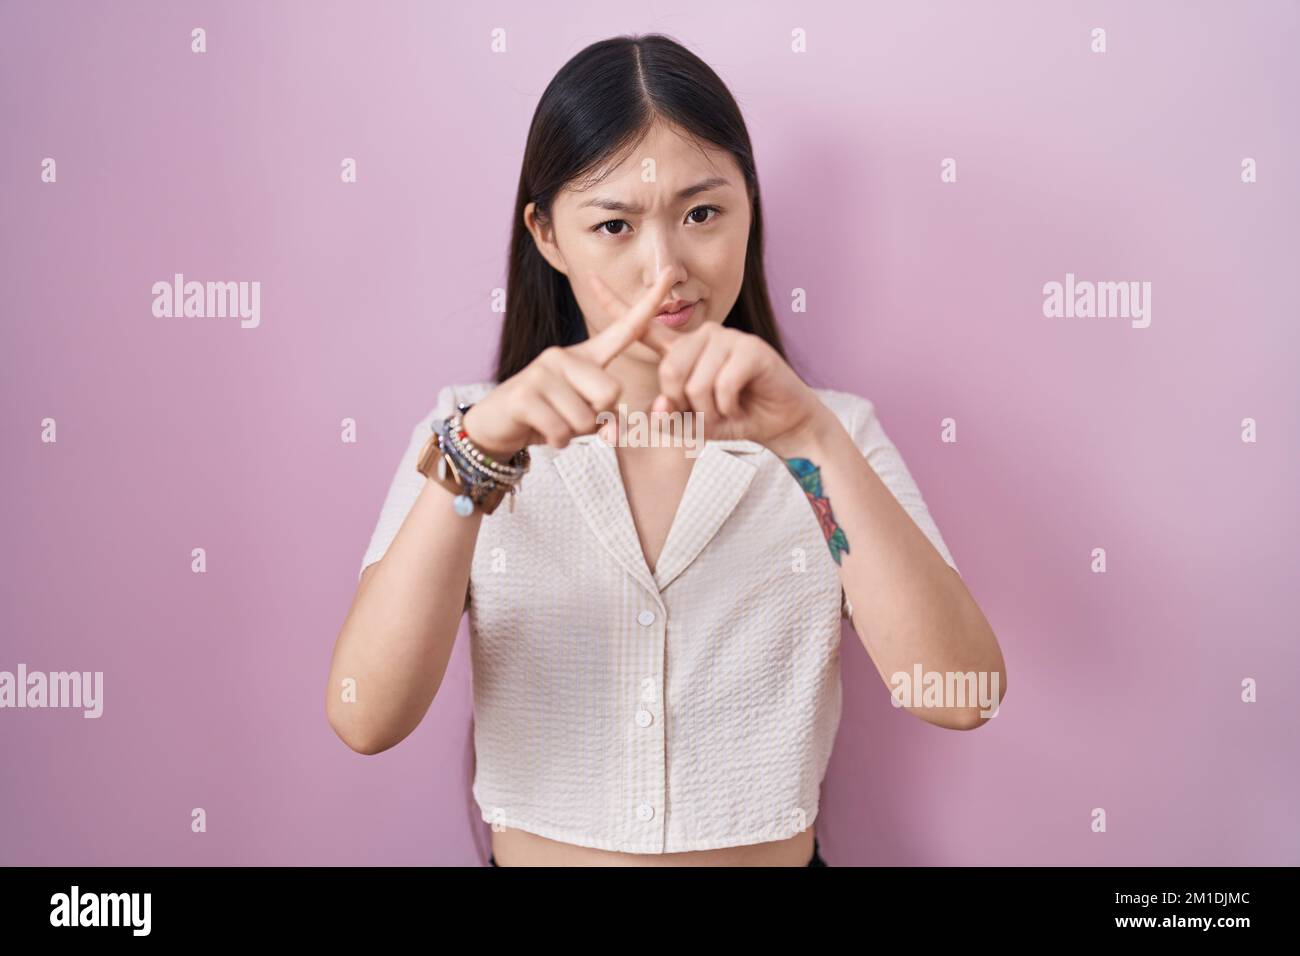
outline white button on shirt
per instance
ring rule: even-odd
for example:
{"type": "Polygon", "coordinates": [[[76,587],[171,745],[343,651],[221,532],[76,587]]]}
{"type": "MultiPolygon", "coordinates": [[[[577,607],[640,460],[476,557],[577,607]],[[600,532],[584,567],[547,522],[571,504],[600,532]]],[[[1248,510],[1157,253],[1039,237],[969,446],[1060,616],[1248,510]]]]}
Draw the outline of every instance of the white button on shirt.
{"type": "MultiPolygon", "coordinates": [[[[785,839],[816,820],[822,781],[841,714],[839,651],[843,618],[851,613],[836,566],[807,497],[779,458],[754,441],[710,441],[700,448],[655,570],[648,570],[628,505],[614,449],[593,436],[579,436],[563,449],[531,445],[532,466],[519,487],[513,514],[505,504],[482,520],[471,567],[469,600],[476,758],[473,793],[484,819],[572,844],[633,853],[681,852],[785,839]]],[[[836,413],[872,467],[950,566],[957,568],[908,470],[867,400],[847,392],[816,388],[817,396],[836,413]]],[[[451,414],[457,401],[478,402],[495,386],[483,382],[442,388],[434,408],[415,426],[362,561],[362,569],[384,555],[426,481],[414,468],[433,420],[451,414]]]]}

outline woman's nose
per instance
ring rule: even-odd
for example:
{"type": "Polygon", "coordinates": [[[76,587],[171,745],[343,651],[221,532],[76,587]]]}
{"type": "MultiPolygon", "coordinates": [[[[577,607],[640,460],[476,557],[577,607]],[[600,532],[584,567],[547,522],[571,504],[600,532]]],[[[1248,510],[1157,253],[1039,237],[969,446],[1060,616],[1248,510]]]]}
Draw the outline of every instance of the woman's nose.
{"type": "Polygon", "coordinates": [[[651,249],[647,261],[648,274],[642,278],[647,286],[653,285],[663,271],[668,270],[674,274],[674,284],[685,281],[687,274],[685,264],[675,241],[671,238],[660,234],[651,240],[651,249]]]}

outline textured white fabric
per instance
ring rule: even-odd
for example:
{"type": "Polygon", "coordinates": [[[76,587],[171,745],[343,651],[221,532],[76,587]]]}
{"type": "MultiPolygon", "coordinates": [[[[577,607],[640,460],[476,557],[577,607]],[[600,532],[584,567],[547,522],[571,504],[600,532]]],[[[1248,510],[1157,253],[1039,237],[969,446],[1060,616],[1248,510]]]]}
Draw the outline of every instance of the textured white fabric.
{"type": "MultiPolygon", "coordinates": [[[[622,852],[659,853],[707,849],[783,839],[814,823],[822,782],[841,714],[840,647],[842,618],[850,612],[836,566],[808,500],[781,460],[757,442],[708,441],[697,458],[654,573],[650,572],[641,550],[613,448],[584,435],[562,449],[531,445],[532,462],[510,514],[506,503],[482,520],[471,570],[469,610],[477,769],[472,789],[484,820],[566,842],[622,852]]],[[[818,397],[836,413],[867,460],[950,566],[957,568],[914,481],[867,399],[845,392],[817,388],[818,397]]],[[[434,408],[414,429],[361,566],[382,558],[424,483],[414,464],[434,419],[452,413],[456,401],[477,402],[495,386],[484,382],[442,388],[434,408]]]]}

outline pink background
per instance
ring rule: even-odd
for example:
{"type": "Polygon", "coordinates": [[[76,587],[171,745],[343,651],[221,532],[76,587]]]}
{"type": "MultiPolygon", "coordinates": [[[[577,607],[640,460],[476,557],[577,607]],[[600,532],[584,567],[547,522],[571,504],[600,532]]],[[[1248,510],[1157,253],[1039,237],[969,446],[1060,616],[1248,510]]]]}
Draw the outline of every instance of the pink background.
{"type": "Polygon", "coordinates": [[[504,253],[526,128],[543,87],[573,52],[608,35],[661,30],[689,45],[728,82],[750,123],[769,220],[769,283],[794,360],[815,385],[851,390],[874,400],[1007,655],[1010,690],[1001,715],[973,734],[942,731],[896,710],[853,630],[844,631],[845,708],[816,829],[830,864],[1295,864],[1299,861],[1297,394],[1297,9],[1293,3],[768,3],[571,3],[562,17],[537,4],[265,3],[4,4],[0,9],[1,187],[4,265],[0,669],[104,671],[106,712],[0,710],[0,862],[11,864],[476,864],[487,833],[468,795],[468,633],[462,630],[444,688],[415,734],[382,756],[357,756],[332,734],[322,708],[329,659],[379,507],[412,427],[444,384],[487,379],[501,316],[490,311],[491,290],[504,285],[504,253]],[[153,318],[151,284],[180,272],[193,279],[262,282],[262,322],[153,318]],[[1044,318],[1041,287],[1070,271],[1082,279],[1151,281],[1154,321],[1044,318]],[[208,53],[189,52],[193,26],[208,29],[208,53]],[[1089,52],[1092,27],[1107,28],[1109,52],[1089,52]],[[939,182],[940,160],[958,159],[958,183],[939,182]],[[357,158],[359,183],[340,183],[342,158],[357,158]],[[39,441],[43,417],[58,419],[58,444],[39,441]],[[207,548],[208,573],[190,572],[192,547],[207,548]],[[508,53],[489,52],[492,28],[507,29],[508,53]],[[790,53],[792,28],[808,30],[808,53],[790,53]],[[190,832],[191,808],[207,809],[208,833],[190,832]],[[1107,809],[1108,833],[1090,832],[1091,808],[1107,809]],[[358,421],[358,444],[339,441],[342,418],[358,421]],[[1092,548],[1107,548],[1109,572],[1091,573],[1092,548]],[[1258,160],[1259,182],[1239,182],[1245,156],[1258,160]],[[939,441],[942,418],[957,419],[958,443],[939,441]],[[1239,701],[1244,677],[1259,681],[1259,702],[1239,701]],[[808,312],[789,313],[794,287],[808,290],[808,312]],[[39,181],[45,156],[57,159],[58,184],[39,181]],[[1258,420],[1258,443],[1239,440],[1245,416],[1258,420]]]}

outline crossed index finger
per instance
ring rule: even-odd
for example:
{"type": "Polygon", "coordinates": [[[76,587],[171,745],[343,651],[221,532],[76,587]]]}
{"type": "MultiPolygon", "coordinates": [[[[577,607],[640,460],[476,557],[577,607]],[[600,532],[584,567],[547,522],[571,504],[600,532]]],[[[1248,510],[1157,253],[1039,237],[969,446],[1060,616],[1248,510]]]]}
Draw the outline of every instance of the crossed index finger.
{"type": "Polygon", "coordinates": [[[653,286],[631,307],[618,298],[596,275],[591,274],[591,284],[605,311],[615,319],[611,324],[579,346],[589,357],[603,368],[633,342],[640,339],[661,355],[665,353],[673,335],[653,321],[663,298],[673,283],[670,270],[663,270],[653,286]]]}

